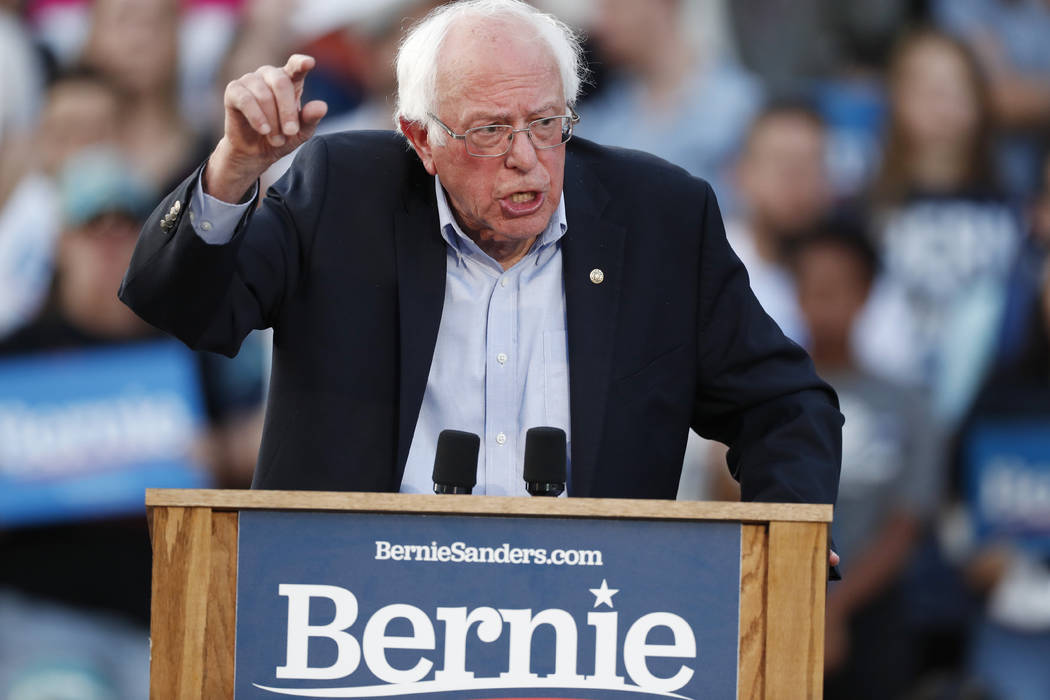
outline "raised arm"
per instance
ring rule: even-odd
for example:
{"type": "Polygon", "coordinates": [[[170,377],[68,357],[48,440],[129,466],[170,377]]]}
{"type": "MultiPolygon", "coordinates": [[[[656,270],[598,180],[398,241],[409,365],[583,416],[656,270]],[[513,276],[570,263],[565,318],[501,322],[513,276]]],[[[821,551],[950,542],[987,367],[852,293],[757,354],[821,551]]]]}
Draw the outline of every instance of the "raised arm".
{"type": "Polygon", "coordinates": [[[144,225],[129,268],[118,296],[148,322],[178,337],[192,347],[233,355],[250,329],[270,326],[279,305],[296,281],[304,249],[303,236],[311,236],[316,212],[310,201],[326,191],[327,155],[322,144],[304,148],[297,159],[304,164],[292,171],[258,212],[254,211],[255,182],[270,165],[304,143],[312,135],[328,107],[318,100],[299,107],[305,76],[315,63],[309,56],[295,55],[282,67],[265,66],[228,84],[225,96],[226,118],[224,135],[206,163],[164,198],[144,225]],[[297,193],[293,199],[282,195],[289,191],[297,193]]]}

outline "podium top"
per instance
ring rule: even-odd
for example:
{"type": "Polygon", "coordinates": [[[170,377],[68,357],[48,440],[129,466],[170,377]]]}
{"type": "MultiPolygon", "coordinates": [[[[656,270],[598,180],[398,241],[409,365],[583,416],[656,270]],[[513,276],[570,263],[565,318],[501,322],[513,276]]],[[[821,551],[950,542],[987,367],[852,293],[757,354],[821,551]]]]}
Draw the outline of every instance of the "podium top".
{"type": "Polygon", "coordinates": [[[345,492],[184,489],[146,489],[146,507],[151,510],[156,507],[204,507],[216,510],[267,510],[389,512],[425,514],[628,519],[681,520],[711,520],[753,522],[832,522],[832,505],[820,504],[759,503],[577,498],[545,498],[345,492]]]}

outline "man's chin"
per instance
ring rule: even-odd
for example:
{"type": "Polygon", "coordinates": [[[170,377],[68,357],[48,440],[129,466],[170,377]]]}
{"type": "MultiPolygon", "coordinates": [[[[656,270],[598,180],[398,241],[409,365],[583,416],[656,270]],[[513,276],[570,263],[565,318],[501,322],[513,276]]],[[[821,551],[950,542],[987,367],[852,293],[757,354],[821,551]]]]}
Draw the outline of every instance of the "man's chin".
{"type": "Polygon", "coordinates": [[[554,212],[544,209],[528,216],[507,218],[503,217],[496,231],[499,239],[508,240],[527,240],[539,236],[547,229],[554,212]]]}

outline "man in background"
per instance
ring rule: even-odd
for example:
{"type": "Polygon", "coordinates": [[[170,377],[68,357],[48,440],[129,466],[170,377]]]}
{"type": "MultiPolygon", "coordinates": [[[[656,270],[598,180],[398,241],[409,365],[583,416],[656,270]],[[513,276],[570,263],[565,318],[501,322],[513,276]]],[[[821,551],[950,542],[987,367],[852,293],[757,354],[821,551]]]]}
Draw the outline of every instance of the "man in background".
{"type": "Polygon", "coordinates": [[[788,337],[805,346],[808,337],[798,309],[793,278],[786,261],[786,250],[793,240],[812,229],[829,214],[832,204],[832,194],[826,171],[826,143],[824,123],[819,114],[803,101],[773,102],[762,110],[750,127],[736,170],[741,214],[727,223],[727,238],[748,271],[751,285],[759,301],[788,337]]]}
{"type": "Polygon", "coordinates": [[[911,678],[918,654],[907,622],[899,582],[922,531],[935,514],[941,491],[943,466],[933,421],[920,396],[859,369],[852,350],[851,334],[854,323],[866,301],[877,269],[873,246],[858,232],[824,229],[797,240],[791,261],[797,278],[799,308],[809,336],[810,351],[820,375],[837,390],[846,422],[843,432],[843,462],[839,497],[832,533],[843,560],[843,580],[828,589],[825,667],[828,673],[825,698],[900,698],[911,678]]]}

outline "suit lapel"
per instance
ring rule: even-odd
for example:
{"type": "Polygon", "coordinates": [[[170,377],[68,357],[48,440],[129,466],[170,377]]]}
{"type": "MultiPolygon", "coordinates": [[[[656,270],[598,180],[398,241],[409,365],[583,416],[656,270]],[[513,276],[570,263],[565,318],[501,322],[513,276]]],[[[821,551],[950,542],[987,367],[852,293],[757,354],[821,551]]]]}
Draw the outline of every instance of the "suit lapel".
{"type": "Polygon", "coordinates": [[[566,298],[567,328],[569,355],[571,443],[570,495],[589,496],[592,492],[599,446],[602,436],[614,345],[619,297],[622,281],[625,229],[613,221],[601,217],[610,197],[599,181],[573,158],[571,149],[566,162],[565,180],[567,231],[562,244],[564,286],[566,298]]]}
{"type": "Polygon", "coordinates": [[[395,212],[395,239],[399,296],[400,372],[398,441],[393,490],[400,488],[415,427],[426,387],[442,314],[446,275],[446,244],[440,235],[433,180],[416,164],[422,176],[414,178],[405,195],[404,207],[395,212]]]}

